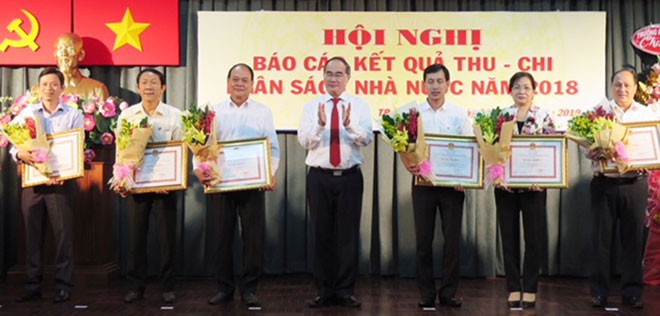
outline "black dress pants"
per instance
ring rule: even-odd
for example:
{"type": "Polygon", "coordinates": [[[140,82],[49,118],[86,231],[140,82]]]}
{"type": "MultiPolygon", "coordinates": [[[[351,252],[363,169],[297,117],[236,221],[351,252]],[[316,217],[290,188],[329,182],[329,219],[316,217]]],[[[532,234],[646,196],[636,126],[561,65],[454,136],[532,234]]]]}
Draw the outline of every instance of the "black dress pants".
{"type": "Polygon", "coordinates": [[[127,271],[127,277],[130,283],[131,290],[143,292],[145,288],[148,268],[147,261],[147,237],[149,229],[149,216],[153,211],[156,224],[157,235],[160,248],[160,268],[161,288],[162,292],[172,291],[174,287],[174,255],[176,243],[177,197],[177,192],[170,192],[166,194],[149,193],[141,194],[131,194],[129,197],[127,214],[129,235],[128,241],[129,245],[127,271]]]}
{"type": "Polygon", "coordinates": [[[358,270],[359,234],[363,189],[363,175],[357,166],[341,173],[341,175],[323,169],[311,167],[307,176],[307,191],[314,242],[314,277],[319,296],[329,298],[334,296],[341,297],[353,295],[358,270]]]}
{"type": "Polygon", "coordinates": [[[495,195],[497,215],[502,242],[507,289],[508,292],[522,292],[533,293],[537,292],[542,247],[541,243],[543,239],[541,235],[548,231],[544,226],[544,217],[546,213],[546,190],[540,191],[523,190],[511,192],[495,188],[495,195]],[[521,256],[520,251],[520,216],[522,214],[524,239],[525,244],[522,277],[522,285],[520,265],[521,256]]]}
{"type": "Polygon", "coordinates": [[[618,219],[622,246],[622,268],[621,272],[622,286],[621,296],[641,296],[643,289],[643,272],[642,268],[645,213],[647,203],[648,187],[647,176],[642,176],[635,178],[610,178],[602,175],[593,177],[591,183],[591,203],[593,219],[593,245],[592,270],[590,278],[590,288],[592,296],[610,296],[611,268],[611,252],[616,226],[618,219]]]}
{"type": "Polygon", "coordinates": [[[210,195],[211,207],[210,212],[215,212],[211,217],[215,219],[218,225],[216,238],[218,242],[216,253],[216,274],[219,290],[228,293],[233,293],[235,288],[234,273],[234,238],[239,217],[240,221],[243,243],[243,266],[239,284],[239,289],[242,296],[248,293],[256,293],[258,282],[263,271],[265,222],[265,192],[257,190],[242,191],[214,194],[210,195]]]}
{"type": "Polygon", "coordinates": [[[416,254],[417,264],[416,277],[422,300],[434,300],[436,296],[436,288],[433,276],[433,244],[436,216],[439,208],[441,218],[444,241],[442,269],[442,283],[437,293],[439,297],[450,298],[455,296],[458,286],[460,275],[460,248],[463,207],[465,196],[464,192],[458,191],[453,188],[412,186],[412,195],[416,241],[416,254]]]}
{"type": "Polygon", "coordinates": [[[73,217],[70,202],[72,183],[66,182],[62,185],[54,185],[50,186],[42,185],[23,189],[21,193],[21,206],[24,219],[26,235],[26,269],[27,279],[25,287],[28,292],[41,291],[41,284],[43,277],[43,247],[48,222],[49,220],[54,234],[55,244],[57,248],[55,260],[55,282],[56,289],[70,290],[72,286],[73,262],[73,217]]]}

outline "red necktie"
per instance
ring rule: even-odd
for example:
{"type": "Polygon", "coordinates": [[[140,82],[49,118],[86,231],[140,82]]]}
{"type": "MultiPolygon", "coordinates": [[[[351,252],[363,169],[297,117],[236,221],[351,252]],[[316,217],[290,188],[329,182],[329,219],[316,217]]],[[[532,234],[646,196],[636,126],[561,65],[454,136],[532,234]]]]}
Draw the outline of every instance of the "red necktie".
{"type": "Polygon", "coordinates": [[[334,104],[331,117],[330,145],[330,163],[336,167],[340,164],[341,160],[340,146],[339,129],[339,118],[338,107],[339,99],[334,97],[333,104],[334,104]]]}

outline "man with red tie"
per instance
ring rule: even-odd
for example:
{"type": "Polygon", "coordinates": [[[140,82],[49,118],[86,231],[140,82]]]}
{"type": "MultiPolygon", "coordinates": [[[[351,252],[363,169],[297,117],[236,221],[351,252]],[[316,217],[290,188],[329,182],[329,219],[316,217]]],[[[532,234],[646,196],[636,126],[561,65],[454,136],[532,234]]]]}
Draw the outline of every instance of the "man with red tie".
{"type": "Polygon", "coordinates": [[[350,78],[350,66],[342,57],[333,57],[325,64],[324,73],[325,94],[305,104],[298,132],[299,143],[308,151],[306,163],[309,167],[307,178],[307,190],[315,252],[314,257],[314,277],[318,293],[317,297],[308,304],[312,308],[336,305],[357,308],[362,304],[354,298],[354,287],[357,274],[359,231],[363,190],[363,177],[359,167],[364,161],[361,149],[371,143],[373,138],[371,112],[365,101],[346,93],[346,86],[350,78]]]}

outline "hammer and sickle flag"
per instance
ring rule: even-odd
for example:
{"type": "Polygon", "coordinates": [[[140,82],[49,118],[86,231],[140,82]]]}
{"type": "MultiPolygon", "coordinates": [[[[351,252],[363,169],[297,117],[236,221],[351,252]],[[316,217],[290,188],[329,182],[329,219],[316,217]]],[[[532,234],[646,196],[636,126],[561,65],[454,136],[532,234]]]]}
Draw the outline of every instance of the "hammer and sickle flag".
{"type": "Polygon", "coordinates": [[[30,66],[53,65],[57,62],[53,55],[54,50],[53,46],[58,36],[64,33],[71,32],[72,28],[72,5],[71,0],[18,0],[16,1],[3,1],[2,8],[0,12],[0,66],[30,66]]]}
{"type": "Polygon", "coordinates": [[[179,0],[115,0],[109,1],[87,0],[74,0],[74,32],[83,38],[86,56],[82,64],[88,66],[106,65],[123,66],[158,65],[165,66],[178,66],[180,62],[179,0]]]}

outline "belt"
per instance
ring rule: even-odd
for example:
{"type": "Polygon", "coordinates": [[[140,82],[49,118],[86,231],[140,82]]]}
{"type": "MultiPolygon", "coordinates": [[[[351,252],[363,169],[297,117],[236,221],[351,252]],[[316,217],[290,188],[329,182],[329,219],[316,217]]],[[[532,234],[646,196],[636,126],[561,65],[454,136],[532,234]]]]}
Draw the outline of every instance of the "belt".
{"type": "Polygon", "coordinates": [[[632,177],[609,177],[602,173],[598,172],[594,174],[594,178],[598,178],[605,181],[612,183],[619,184],[631,184],[636,182],[640,180],[646,180],[648,175],[644,174],[640,174],[636,176],[632,177]]]}
{"type": "Polygon", "coordinates": [[[352,167],[347,169],[327,169],[319,167],[312,167],[309,169],[325,173],[330,174],[334,176],[341,176],[357,172],[361,171],[360,170],[360,165],[356,165],[352,167]]]}

